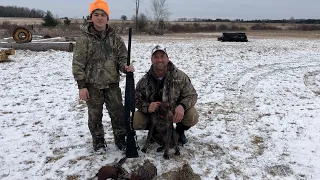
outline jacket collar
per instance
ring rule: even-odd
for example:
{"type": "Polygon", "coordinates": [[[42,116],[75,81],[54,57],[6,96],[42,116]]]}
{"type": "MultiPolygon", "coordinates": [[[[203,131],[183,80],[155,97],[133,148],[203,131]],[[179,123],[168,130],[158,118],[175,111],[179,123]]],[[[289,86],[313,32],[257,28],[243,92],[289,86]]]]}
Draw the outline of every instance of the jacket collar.
{"type": "MultiPolygon", "coordinates": [[[[80,28],[83,33],[93,36],[99,36],[97,37],[101,36],[101,32],[95,30],[95,29],[92,22],[91,22],[86,25],[81,26],[80,28]]],[[[110,25],[106,24],[107,28],[106,29],[106,34],[104,35],[110,36],[110,35],[115,33],[113,28],[110,25]]]]}

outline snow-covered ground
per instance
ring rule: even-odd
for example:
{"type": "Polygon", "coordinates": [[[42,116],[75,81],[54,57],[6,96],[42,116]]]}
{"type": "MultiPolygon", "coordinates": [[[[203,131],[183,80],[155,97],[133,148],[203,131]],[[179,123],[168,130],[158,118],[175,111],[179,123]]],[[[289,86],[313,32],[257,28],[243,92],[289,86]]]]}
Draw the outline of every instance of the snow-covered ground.
{"type": "MultiPolygon", "coordinates": [[[[219,42],[214,38],[187,36],[156,37],[134,36],[132,44],[132,60],[136,69],[135,76],[136,83],[150,67],[150,51],[155,44],[165,44],[171,61],[189,75],[199,95],[197,107],[200,113],[200,122],[186,133],[190,143],[181,148],[182,155],[177,157],[172,154],[171,160],[164,160],[161,153],[155,152],[157,147],[154,143],[146,154],[139,151],[140,158],[127,159],[123,167],[129,171],[148,158],[158,168],[158,179],[167,172],[180,167],[187,162],[204,180],[223,179],[320,179],[320,43],[319,39],[278,39],[249,38],[250,42],[244,43],[219,42]]],[[[103,119],[108,147],[106,154],[95,154],[92,149],[91,138],[87,125],[87,110],[84,102],[79,101],[77,88],[71,72],[72,53],[59,51],[35,52],[18,50],[14,56],[10,56],[11,61],[0,63],[0,126],[0,179],[8,180],[31,179],[87,179],[94,176],[99,168],[124,156],[114,146],[109,117],[106,112],[103,119]]],[[[147,131],[137,131],[139,144],[141,148],[147,135],[147,131]]],[[[124,92],[124,75],[120,84],[124,92]]]]}

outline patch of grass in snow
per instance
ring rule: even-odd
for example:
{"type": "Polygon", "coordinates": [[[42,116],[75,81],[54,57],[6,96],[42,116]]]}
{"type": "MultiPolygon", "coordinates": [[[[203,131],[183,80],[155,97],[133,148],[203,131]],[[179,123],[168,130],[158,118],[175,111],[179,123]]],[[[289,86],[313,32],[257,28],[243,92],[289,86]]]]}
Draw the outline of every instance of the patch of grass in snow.
{"type": "Polygon", "coordinates": [[[59,148],[55,148],[53,151],[54,156],[55,155],[59,155],[63,154],[67,152],[67,149],[59,148]]]}
{"type": "Polygon", "coordinates": [[[19,125],[14,126],[16,127],[27,126],[27,124],[25,123],[23,123],[19,125]]]}
{"type": "Polygon", "coordinates": [[[242,171],[234,166],[232,166],[230,167],[225,169],[217,173],[219,174],[217,175],[219,178],[220,179],[224,179],[226,180],[231,179],[231,177],[230,179],[231,175],[233,175],[237,177],[241,177],[241,179],[248,179],[247,177],[243,175],[242,171]]]}
{"type": "Polygon", "coordinates": [[[69,164],[77,164],[78,162],[83,160],[88,161],[92,161],[93,159],[93,157],[81,156],[79,157],[78,157],[75,159],[73,159],[69,160],[69,164]]]}
{"type": "Polygon", "coordinates": [[[289,176],[293,174],[293,171],[289,166],[285,165],[274,165],[276,166],[271,166],[266,168],[267,171],[270,175],[275,176],[289,176]]]}
{"type": "Polygon", "coordinates": [[[34,164],[36,162],[32,160],[27,160],[29,161],[24,161],[24,164],[34,164]]]}
{"type": "Polygon", "coordinates": [[[217,144],[213,143],[214,144],[208,144],[208,150],[212,152],[219,157],[223,156],[224,154],[225,156],[225,153],[221,147],[217,144]]]}
{"type": "Polygon", "coordinates": [[[305,174],[298,174],[297,177],[298,180],[306,180],[307,179],[305,174]]]}
{"type": "Polygon", "coordinates": [[[254,136],[252,141],[251,141],[253,145],[257,146],[257,149],[255,154],[260,155],[262,155],[264,152],[266,148],[266,146],[262,143],[264,143],[264,139],[262,137],[258,136],[254,136]]]}
{"type": "Polygon", "coordinates": [[[24,138],[25,137],[31,136],[31,134],[24,134],[24,138]]]}
{"type": "Polygon", "coordinates": [[[78,175],[68,175],[66,179],[67,180],[77,180],[81,177],[78,175]]]}
{"type": "Polygon", "coordinates": [[[259,144],[263,143],[264,141],[264,139],[263,138],[258,136],[254,136],[252,141],[251,142],[256,145],[259,144]]]}
{"type": "Polygon", "coordinates": [[[48,164],[46,163],[56,162],[58,160],[63,158],[65,156],[62,155],[58,155],[60,156],[50,157],[46,157],[46,162],[44,163],[48,164]]]}
{"type": "Polygon", "coordinates": [[[3,111],[2,114],[12,114],[14,112],[10,111],[3,111]]]}
{"type": "Polygon", "coordinates": [[[238,146],[233,146],[232,149],[235,150],[239,150],[241,148],[238,146]]]}

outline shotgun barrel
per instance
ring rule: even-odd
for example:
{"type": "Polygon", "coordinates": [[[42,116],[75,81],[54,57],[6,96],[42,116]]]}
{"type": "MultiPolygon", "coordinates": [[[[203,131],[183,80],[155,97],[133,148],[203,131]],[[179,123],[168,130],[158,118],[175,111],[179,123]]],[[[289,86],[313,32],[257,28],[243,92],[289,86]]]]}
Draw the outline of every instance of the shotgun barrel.
{"type": "MultiPolygon", "coordinates": [[[[134,76],[133,72],[127,72],[126,75],[125,99],[124,110],[124,119],[127,133],[126,146],[126,157],[129,158],[133,158],[138,157],[138,146],[137,148],[135,137],[136,139],[136,134],[134,130],[132,125],[134,116],[135,108],[135,87],[134,76]]],[[[127,63],[128,67],[130,65],[131,45],[132,32],[132,28],[129,28],[128,50],[127,63]]]]}

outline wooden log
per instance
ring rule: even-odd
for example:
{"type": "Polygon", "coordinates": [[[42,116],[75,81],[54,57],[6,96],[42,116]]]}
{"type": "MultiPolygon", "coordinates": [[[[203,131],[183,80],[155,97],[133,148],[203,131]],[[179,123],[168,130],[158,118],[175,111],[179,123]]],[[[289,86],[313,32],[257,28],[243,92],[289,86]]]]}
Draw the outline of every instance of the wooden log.
{"type": "Polygon", "coordinates": [[[44,43],[36,42],[32,42],[28,43],[0,43],[0,48],[13,48],[17,50],[22,50],[41,51],[46,51],[51,49],[54,50],[66,51],[71,52],[73,51],[74,43],[68,42],[42,42],[44,43]]]}
{"type": "Polygon", "coordinates": [[[8,58],[8,56],[6,54],[4,50],[0,50],[0,61],[7,60],[8,58]]]}
{"type": "Polygon", "coordinates": [[[10,55],[14,55],[15,53],[14,49],[10,48],[11,49],[0,49],[0,61],[7,60],[8,60],[8,56],[10,55]]]}

